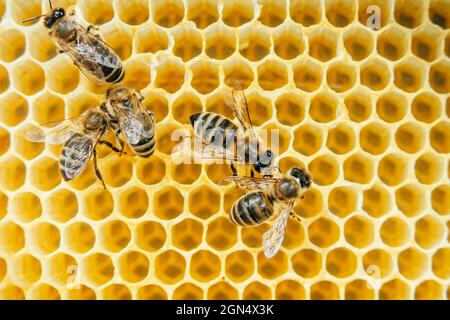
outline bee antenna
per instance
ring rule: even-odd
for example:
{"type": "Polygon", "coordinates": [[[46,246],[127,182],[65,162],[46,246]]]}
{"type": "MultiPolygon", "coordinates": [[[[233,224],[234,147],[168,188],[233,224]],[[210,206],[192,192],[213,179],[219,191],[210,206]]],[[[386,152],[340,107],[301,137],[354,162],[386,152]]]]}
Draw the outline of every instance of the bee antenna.
{"type": "Polygon", "coordinates": [[[43,14],[41,15],[27,19],[22,21],[22,23],[24,23],[35,20],[39,19],[47,15],[45,14],[43,14]]]}
{"type": "Polygon", "coordinates": [[[49,0],[49,5],[51,10],[53,10],[52,2],[53,1],[49,0]]]}

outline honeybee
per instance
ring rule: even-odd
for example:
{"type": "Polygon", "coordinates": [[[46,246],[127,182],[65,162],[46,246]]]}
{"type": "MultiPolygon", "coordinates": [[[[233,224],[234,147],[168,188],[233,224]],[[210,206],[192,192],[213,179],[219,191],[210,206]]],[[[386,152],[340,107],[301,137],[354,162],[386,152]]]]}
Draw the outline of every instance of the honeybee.
{"type": "Polygon", "coordinates": [[[239,187],[244,188],[260,189],[247,193],[238,199],[233,205],[230,216],[232,221],[237,224],[243,226],[255,226],[267,221],[279,212],[278,216],[272,226],[263,236],[263,247],[264,253],[267,258],[273,257],[279,250],[283,242],[288,219],[291,214],[291,211],[296,201],[303,198],[303,194],[311,185],[311,177],[304,169],[297,167],[292,167],[288,174],[270,178],[264,177],[260,178],[244,176],[234,176],[226,178],[225,181],[235,181],[239,187]]]}
{"type": "Polygon", "coordinates": [[[109,128],[108,119],[108,115],[98,107],[83,113],[78,117],[48,124],[33,128],[25,133],[25,138],[33,142],[46,142],[50,144],[64,144],[61,150],[59,161],[59,166],[61,174],[65,181],[70,181],[82,173],[86,167],[92,155],[93,155],[95,174],[102,183],[104,188],[107,189],[97,164],[97,156],[96,147],[98,143],[106,146],[116,152],[120,152],[120,150],[114,146],[108,141],[100,139],[109,128]]]}
{"type": "Polygon", "coordinates": [[[146,158],[152,155],[155,149],[156,143],[155,129],[154,114],[143,106],[141,102],[144,98],[134,90],[123,86],[118,86],[107,91],[106,96],[106,102],[101,105],[101,110],[107,114],[109,124],[114,131],[123,151],[124,143],[120,138],[118,134],[122,133],[128,145],[138,156],[146,158]]]}
{"type": "Polygon", "coordinates": [[[248,109],[247,99],[238,81],[234,81],[231,93],[231,97],[226,96],[225,102],[231,109],[234,115],[239,121],[240,127],[236,126],[232,121],[224,116],[211,112],[201,112],[190,115],[190,121],[194,131],[194,138],[202,146],[199,153],[194,150],[194,155],[205,160],[211,159],[222,160],[224,159],[230,161],[230,165],[233,175],[237,175],[237,171],[233,163],[252,165],[251,176],[256,172],[266,176],[271,176],[274,168],[272,164],[274,157],[273,152],[268,148],[264,148],[255,133],[248,109]]]}
{"type": "Polygon", "coordinates": [[[77,22],[74,13],[67,15],[66,11],[62,8],[53,8],[51,0],[49,0],[51,12],[46,14],[28,19],[22,22],[30,21],[44,17],[44,26],[50,30],[49,34],[59,47],[59,53],[67,53],[77,67],[90,79],[99,83],[118,83],[124,78],[124,71],[121,60],[107,44],[101,39],[99,35],[95,35],[90,31],[94,26],[89,26],[87,30],[77,22]]]}

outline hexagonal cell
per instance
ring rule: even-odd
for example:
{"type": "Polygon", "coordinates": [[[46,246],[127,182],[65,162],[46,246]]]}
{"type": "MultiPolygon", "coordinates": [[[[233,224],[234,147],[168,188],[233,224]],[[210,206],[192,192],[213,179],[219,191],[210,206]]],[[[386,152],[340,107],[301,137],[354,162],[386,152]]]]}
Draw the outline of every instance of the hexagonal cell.
{"type": "Polygon", "coordinates": [[[443,215],[448,215],[450,212],[450,187],[447,183],[447,185],[444,184],[439,186],[434,189],[433,190],[431,194],[431,203],[433,208],[438,214],[443,215]]]}
{"type": "Polygon", "coordinates": [[[398,247],[403,245],[409,240],[410,234],[408,225],[401,219],[397,217],[392,217],[385,220],[382,225],[380,231],[380,235],[383,242],[387,245],[393,247],[398,247]]]}
{"type": "Polygon", "coordinates": [[[248,0],[241,1],[235,0],[229,0],[224,3],[222,9],[222,18],[223,22],[232,27],[238,27],[250,21],[254,18],[253,13],[254,13],[252,1],[248,0]]]}
{"type": "Polygon", "coordinates": [[[236,243],[238,235],[237,234],[237,227],[235,224],[231,223],[229,217],[219,217],[210,222],[209,221],[206,233],[206,240],[209,245],[213,248],[220,251],[229,249],[236,243]]]}
{"type": "Polygon", "coordinates": [[[0,291],[0,299],[5,300],[25,300],[25,295],[24,291],[20,288],[11,284],[4,286],[0,291]]]}
{"type": "MultiPolygon", "coordinates": [[[[131,239],[131,234],[130,230],[128,226],[125,222],[118,220],[112,220],[101,226],[99,237],[100,243],[103,248],[111,252],[117,252],[121,250],[127,246],[131,239]]],[[[95,241],[95,233],[93,238],[86,238],[91,241],[95,241]]]]}
{"type": "Polygon", "coordinates": [[[109,157],[99,163],[99,169],[103,176],[106,184],[110,186],[115,188],[120,187],[127,183],[132,177],[133,165],[124,157],[109,157]]]}
{"type": "Polygon", "coordinates": [[[7,222],[0,224],[0,251],[8,254],[12,254],[17,252],[21,250],[25,245],[25,238],[24,231],[21,226],[13,222],[7,222]]]}
{"type": "Polygon", "coordinates": [[[247,228],[241,228],[241,237],[244,244],[245,245],[251,248],[261,248],[262,244],[262,238],[264,233],[268,231],[270,227],[268,224],[264,223],[255,227],[247,228]]]}
{"type": "Polygon", "coordinates": [[[322,92],[312,97],[309,112],[310,115],[313,120],[320,123],[325,123],[333,121],[337,116],[338,101],[336,97],[329,92],[322,92]]]}
{"type": "Polygon", "coordinates": [[[448,262],[450,259],[450,249],[447,247],[443,248],[441,248],[437,250],[434,254],[432,258],[432,270],[434,274],[438,277],[442,279],[448,279],[450,276],[450,267],[448,262]]]}
{"type": "Polygon", "coordinates": [[[210,188],[206,185],[198,187],[194,190],[190,192],[189,197],[189,211],[196,216],[202,219],[206,219],[210,217],[219,211],[220,207],[220,195],[218,191],[210,188]]]}
{"type": "Polygon", "coordinates": [[[138,218],[142,216],[146,213],[149,203],[148,195],[143,189],[136,187],[131,187],[125,190],[124,190],[119,193],[119,202],[118,211],[123,215],[128,218],[134,219],[138,218]]]}
{"type": "Polygon", "coordinates": [[[416,215],[420,213],[424,209],[425,205],[425,195],[422,189],[417,185],[411,184],[407,184],[398,189],[395,193],[396,199],[396,203],[398,207],[406,216],[411,217],[416,215]]]}
{"type": "Polygon", "coordinates": [[[164,228],[160,223],[151,221],[144,221],[139,224],[136,228],[136,242],[137,246],[143,250],[147,251],[152,252],[158,251],[164,244],[167,238],[166,232],[164,228]]]}
{"type": "Polygon", "coordinates": [[[269,259],[265,257],[264,252],[259,252],[257,258],[257,271],[263,278],[268,279],[274,279],[279,277],[287,271],[288,265],[288,258],[286,254],[281,250],[280,250],[275,256],[269,259]]]}
{"type": "Polygon", "coordinates": [[[397,130],[395,136],[396,142],[398,147],[404,151],[408,153],[416,153],[423,148],[425,141],[425,133],[422,127],[416,123],[411,122],[400,125],[397,130]]]}
{"type": "Polygon", "coordinates": [[[321,248],[325,248],[330,246],[339,240],[340,234],[340,230],[337,224],[331,220],[323,217],[320,217],[308,226],[308,236],[310,241],[317,246],[321,248]]]}
{"type": "Polygon", "coordinates": [[[33,193],[29,192],[18,192],[11,197],[9,212],[14,216],[15,220],[16,219],[23,222],[30,222],[40,217],[42,213],[42,206],[39,197],[33,193]]]}
{"type": "MultiPolygon", "coordinates": [[[[25,134],[34,126],[30,125],[24,125],[19,128],[15,133],[13,139],[14,147],[17,153],[26,159],[31,160],[37,156],[44,150],[45,146],[43,143],[36,143],[32,142],[25,138],[25,134]]],[[[6,146],[7,148],[9,144],[9,136],[6,136],[8,140],[6,146]]]]}
{"type": "Polygon", "coordinates": [[[311,92],[315,91],[321,86],[322,80],[322,67],[308,59],[309,60],[302,61],[295,64],[292,68],[294,76],[294,82],[296,87],[304,91],[311,92]]]}
{"type": "Polygon", "coordinates": [[[379,291],[379,298],[382,300],[405,300],[410,299],[410,290],[408,284],[407,284],[403,281],[399,279],[394,279],[392,280],[387,282],[383,284],[379,291]]]}
{"type": "Polygon", "coordinates": [[[36,98],[33,103],[32,110],[32,116],[35,121],[39,124],[45,124],[51,122],[59,121],[64,120],[65,114],[65,104],[63,99],[58,96],[54,95],[47,91],[41,95],[36,98]]]}
{"type": "Polygon", "coordinates": [[[45,74],[43,69],[37,64],[30,60],[22,60],[15,64],[12,73],[12,79],[15,87],[21,92],[26,95],[30,96],[35,94],[44,88],[45,80],[45,74]]]}
{"type": "Polygon", "coordinates": [[[296,58],[304,52],[305,46],[304,40],[302,34],[302,29],[298,26],[294,24],[290,23],[284,25],[284,26],[275,30],[273,35],[274,47],[274,52],[281,58],[285,60],[290,60],[296,58]]]}
{"type": "MultiPolygon", "coordinates": [[[[229,59],[225,62],[223,66],[224,76],[224,83],[230,83],[234,80],[238,80],[244,90],[252,83],[254,79],[253,69],[245,60],[238,57],[234,57],[229,59]]],[[[217,97],[213,97],[213,101],[217,99],[221,99],[224,97],[215,96],[217,97]]],[[[213,103],[209,101],[211,100],[207,100],[207,110],[209,110],[208,104],[213,103]]],[[[217,112],[226,115],[228,114],[225,112],[217,112]]],[[[232,110],[226,107],[228,113],[232,110]]]]}
{"type": "Polygon", "coordinates": [[[425,184],[432,184],[439,180],[440,177],[442,176],[443,164],[441,160],[438,156],[430,152],[428,152],[423,154],[416,160],[414,169],[416,177],[420,183],[425,184]]]}
{"type": "Polygon", "coordinates": [[[127,286],[126,286],[122,284],[111,284],[103,289],[102,292],[102,299],[105,300],[131,300],[132,296],[130,291],[127,286]]]}
{"type": "Polygon", "coordinates": [[[355,146],[355,138],[354,133],[351,127],[343,124],[338,124],[336,127],[332,128],[328,131],[327,141],[326,144],[328,148],[333,152],[337,154],[344,154],[352,150],[355,146]]]}
{"type": "Polygon", "coordinates": [[[444,29],[446,29],[450,27],[450,17],[447,10],[446,11],[447,5],[448,5],[446,1],[440,0],[433,0],[430,2],[429,9],[429,18],[431,22],[439,26],[444,29]]]}
{"type": "Polygon", "coordinates": [[[32,247],[36,250],[42,254],[49,254],[53,252],[59,248],[60,244],[60,232],[58,228],[54,225],[46,222],[40,222],[32,227],[30,231],[29,240],[31,240],[32,247]]]}
{"type": "MultiPolygon", "coordinates": [[[[262,96],[256,92],[252,92],[246,96],[248,106],[249,114],[251,115],[252,119],[251,119],[254,126],[260,126],[272,118],[272,111],[273,109],[272,102],[269,98],[262,96]]],[[[269,141],[266,142],[269,143],[269,141]]]]}
{"type": "Polygon", "coordinates": [[[242,282],[248,279],[254,272],[255,268],[255,264],[253,256],[245,250],[240,250],[242,251],[237,251],[233,252],[226,257],[225,264],[225,272],[228,278],[235,282],[242,282]]]}
{"type": "Polygon", "coordinates": [[[152,1],[151,4],[152,18],[154,22],[161,26],[166,28],[170,28],[181,22],[185,14],[185,10],[183,1],[179,0],[173,0],[169,2],[165,1],[152,1]]]}
{"type": "Polygon", "coordinates": [[[415,92],[421,88],[424,84],[425,66],[421,61],[416,58],[411,57],[395,65],[394,70],[394,84],[400,89],[407,92],[415,92]]]}
{"type": "Polygon", "coordinates": [[[221,281],[211,286],[208,288],[207,295],[207,299],[210,300],[237,300],[239,296],[238,291],[232,286],[226,282],[225,281],[221,281]]]}
{"type": "Polygon", "coordinates": [[[151,24],[145,24],[139,27],[134,36],[134,47],[137,53],[155,53],[159,51],[166,50],[169,45],[169,38],[165,30],[157,25],[151,24]]]}
{"type": "Polygon", "coordinates": [[[113,19],[114,15],[114,10],[112,2],[108,0],[80,0],[78,5],[84,18],[90,23],[94,25],[99,25],[104,24],[108,22],[113,19]]]}
{"type": "Polygon", "coordinates": [[[255,281],[250,283],[244,288],[243,295],[242,299],[247,300],[268,300],[272,299],[272,296],[271,289],[267,286],[258,281],[255,281]]]}
{"type": "Polygon", "coordinates": [[[440,117],[442,111],[441,107],[441,103],[438,97],[434,93],[430,92],[422,92],[417,95],[414,99],[412,103],[412,113],[417,120],[427,123],[431,123],[440,117]]]}
{"type": "Polygon", "coordinates": [[[154,185],[158,183],[165,177],[166,171],[166,167],[164,161],[159,157],[155,155],[149,158],[142,158],[137,160],[136,165],[136,174],[140,182],[146,185],[154,185]]]}
{"type": "Polygon", "coordinates": [[[274,153],[278,155],[282,154],[288,150],[290,144],[291,138],[291,133],[289,129],[280,127],[275,123],[270,123],[262,128],[263,132],[261,136],[261,141],[267,145],[274,153]]]}
{"type": "Polygon", "coordinates": [[[329,0],[325,2],[326,15],[327,19],[330,23],[336,27],[344,27],[351,23],[355,19],[356,7],[354,0],[337,1],[339,0],[329,0]]]}
{"type": "Polygon", "coordinates": [[[60,175],[58,162],[54,159],[47,157],[43,157],[38,160],[31,165],[30,170],[30,180],[32,184],[36,187],[41,190],[48,191],[54,188],[61,183],[61,179],[61,175],[60,175]]]}
{"type": "Polygon", "coordinates": [[[289,12],[292,20],[306,27],[317,24],[321,21],[322,13],[322,2],[318,0],[310,0],[312,1],[304,0],[294,0],[290,2],[290,8],[289,12]]]}
{"type": "Polygon", "coordinates": [[[202,168],[200,164],[179,164],[177,165],[172,163],[171,168],[171,178],[178,182],[178,183],[185,184],[193,184],[199,177],[201,173],[201,168],[202,168]]]}
{"type": "Polygon", "coordinates": [[[64,236],[64,243],[67,248],[76,253],[85,253],[91,249],[94,246],[96,238],[95,232],[89,224],[82,222],[75,222],[65,228],[63,236],[64,236]]]}
{"type": "Polygon", "coordinates": [[[103,285],[112,279],[114,275],[114,267],[113,263],[111,259],[108,255],[101,253],[95,253],[88,256],[84,257],[82,265],[82,275],[92,283],[97,286],[103,285]]]}
{"type": "Polygon", "coordinates": [[[6,4],[4,0],[3,0],[1,1],[0,2],[0,19],[2,18],[6,10],[6,4]]]}
{"type": "Polygon", "coordinates": [[[370,116],[372,112],[372,100],[369,96],[367,90],[360,88],[354,91],[345,97],[344,101],[347,111],[347,113],[350,119],[355,122],[361,122],[367,120],[370,116]]]}
{"type": "Polygon", "coordinates": [[[38,16],[42,14],[41,7],[41,1],[37,0],[32,0],[25,3],[14,2],[9,5],[9,13],[14,21],[18,24],[22,26],[29,26],[36,23],[36,20],[25,23],[21,22],[31,17],[38,16]]]}
{"type": "Polygon", "coordinates": [[[184,283],[178,287],[173,291],[172,299],[175,300],[199,300],[203,299],[203,290],[195,284],[187,282],[188,283],[184,283]]]}
{"type": "MultiPolygon", "coordinates": [[[[288,222],[285,233],[285,237],[283,243],[283,247],[287,248],[288,249],[293,249],[299,247],[305,240],[305,231],[302,223],[299,219],[293,218],[288,222]]],[[[297,213],[294,207],[294,211],[297,215],[297,213]]]]}
{"type": "Polygon", "coordinates": [[[300,201],[294,206],[293,211],[300,217],[306,218],[310,218],[315,216],[320,213],[323,207],[323,201],[321,193],[318,189],[312,188],[303,193],[304,198],[303,201],[300,201]]]}
{"type": "Polygon", "coordinates": [[[431,128],[430,133],[430,143],[433,148],[439,153],[448,154],[450,151],[450,142],[449,138],[450,134],[450,123],[447,121],[441,121],[431,128]]]}
{"type": "Polygon", "coordinates": [[[77,288],[69,289],[67,292],[67,299],[72,300],[94,300],[96,299],[96,295],[94,290],[85,285],[81,285],[77,288]]]}
{"type": "Polygon", "coordinates": [[[62,299],[57,289],[47,284],[41,284],[33,288],[30,292],[30,298],[33,300],[58,300],[62,299]]]}
{"type": "Polygon", "coordinates": [[[167,294],[162,287],[161,287],[157,285],[147,285],[140,287],[137,291],[137,299],[142,300],[167,300],[167,294]]]}
{"type": "Polygon", "coordinates": [[[269,91],[278,89],[286,85],[288,81],[288,77],[287,70],[284,64],[279,61],[275,60],[267,60],[260,64],[257,69],[258,77],[258,83],[260,87],[264,90],[269,90],[269,91]]]}
{"type": "Polygon", "coordinates": [[[10,85],[10,83],[8,71],[4,66],[0,64],[0,93],[2,93],[8,89],[10,85]]]}
{"type": "Polygon", "coordinates": [[[304,119],[305,109],[305,101],[303,97],[295,93],[288,92],[278,97],[275,102],[276,113],[277,119],[281,124],[289,126],[293,126],[299,123],[304,119]]]}
{"type": "Polygon", "coordinates": [[[77,88],[79,81],[79,77],[80,73],[75,65],[71,61],[67,60],[64,56],[60,55],[51,61],[48,66],[46,77],[49,89],[57,93],[63,94],[67,94],[71,92],[77,88]]]}
{"type": "Polygon", "coordinates": [[[375,291],[367,281],[360,279],[358,279],[348,283],[345,287],[345,299],[348,300],[373,300],[375,297],[375,291]]]}
{"type": "Polygon", "coordinates": [[[377,122],[373,122],[361,128],[360,135],[360,145],[363,150],[369,153],[374,155],[378,155],[384,153],[390,144],[390,132],[388,128],[382,124],[377,122]]]}
{"type": "Polygon", "coordinates": [[[292,280],[286,279],[287,280],[283,280],[278,283],[275,289],[275,299],[280,300],[305,300],[306,298],[306,293],[305,289],[302,284],[298,283],[296,280],[292,280]]]}
{"type": "Polygon", "coordinates": [[[71,285],[73,280],[74,270],[75,272],[79,271],[77,261],[71,256],[61,252],[55,254],[50,256],[45,262],[45,272],[44,276],[49,278],[52,282],[58,285],[71,285]]]}
{"type": "Polygon", "coordinates": [[[191,250],[199,246],[202,241],[203,237],[203,225],[199,221],[189,218],[188,218],[179,222],[173,226],[171,231],[172,235],[172,241],[175,246],[181,249],[186,250],[191,250]]]}
{"type": "Polygon", "coordinates": [[[270,36],[265,28],[252,26],[239,31],[239,51],[241,55],[251,61],[258,61],[262,59],[269,54],[271,45],[270,36]]]}
{"type": "Polygon", "coordinates": [[[162,281],[167,284],[174,284],[178,282],[184,278],[186,267],[186,261],[184,257],[176,251],[172,250],[168,250],[156,256],[155,263],[155,275],[162,281]]]}
{"type": "Polygon", "coordinates": [[[436,59],[438,55],[440,36],[440,29],[432,25],[427,25],[413,32],[412,39],[412,51],[417,57],[421,58],[426,61],[432,61],[436,59]]]}
{"type": "Polygon", "coordinates": [[[338,36],[335,32],[331,29],[324,27],[320,27],[322,28],[318,28],[311,33],[308,38],[309,44],[309,55],[323,62],[327,61],[335,57],[337,48],[338,36]]]}
{"type": "Polygon", "coordinates": [[[258,20],[263,24],[270,27],[275,27],[281,24],[286,18],[286,4],[278,1],[270,0],[264,0],[259,2],[260,8],[260,14],[258,20]]]}
{"type": "Polygon", "coordinates": [[[412,280],[416,279],[422,275],[426,271],[428,263],[426,254],[422,252],[415,248],[408,248],[400,253],[397,260],[399,271],[405,278],[412,280]]]}
{"type": "Polygon", "coordinates": [[[124,68],[125,75],[123,80],[123,84],[127,86],[131,87],[137,90],[141,90],[145,88],[150,84],[151,80],[151,58],[144,56],[140,56],[136,57],[132,57],[123,64],[124,68]]]}
{"type": "Polygon", "coordinates": [[[0,177],[0,184],[4,189],[11,190],[15,190],[22,186],[25,182],[26,168],[25,164],[17,157],[7,156],[0,160],[0,166],[4,172],[0,177]]]}
{"type": "Polygon", "coordinates": [[[8,197],[4,193],[0,191],[0,219],[2,219],[7,213],[8,201],[8,197]]]}
{"type": "Polygon", "coordinates": [[[414,299],[419,300],[442,300],[443,298],[443,293],[444,291],[441,285],[437,281],[433,280],[425,280],[417,286],[415,292],[414,299]]]}
{"type": "Polygon", "coordinates": [[[117,10],[119,18],[124,22],[131,25],[138,25],[143,23],[148,20],[149,16],[149,11],[148,2],[144,0],[126,1],[128,0],[119,0],[117,4],[117,10]]]}
{"type": "Polygon", "coordinates": [[[343,247],[338,248],[334,249],[327,254],[326,259],[326,268],[329,273],[334,276],[338,278],[345,278],[350,276],[356,271],[357,265],[357,258],[355,254],[350,250],[343,247]]]}
{"type": "Polygon", "coordinates": [[[450,63],[445,60],[441,60],[432,65],[429,72],[429,78],[430,84],[434,91],[442,94],[446,94],[450,92],[450,80],[449,76],[450,70],[450,63]]]}
{"type": "Polygon", "coordinates": [[[187,3],[187,19],[194,22],[198,28],[203,29],[207,27],[211,24],[215,22],[219,19],[218,5],[217,0],[194,0],[187,3]]]}
{"type": "Polygon", "coordinates": [[[391,4],[383,0],[368,0],[359,2],[358,9],[358,15],[359,21],[363,26],[367,26],[369,23],[373,25],[373,20],[374,12],[379,12],[380,29],[387,25],[387,23],[391,22],[391,4]],[[374,11],[372,6],[376,6],[380,10],[374,11]]]}
{"type": "Polygon", "coordinates": [[[356,215],[347,220],[344,227],[344,236],[347,242],[353,246],[357,248],[363,248],[369,246],[373,242],[374,238],[374,229],[373,222],[364,216],[360,215],[356,215]]]}
{"type": "Polygon", "coordinates": [[[15,126],[21,122],[27,117],[28,113],[28,103],[23,96],[17,93],[13,92],[9,92],[0,98],[0,121],[8,126],[15,126]]]}
{"type": "Polygon", "coordinates": [[[388,91],[380,96],[377,101],[376,107],[377,113],[380,118],[386,122],[391,123],[396,122],[402,120],[406,113],[408,104],[405,96],[397,91],[388,91]]]}
{"type": "Polygon", "coordinates": [[[364,254],[362,258],[363,268],[366,273],[371,277],[376,280],[383,278],[389,275],[392,271],[393,265],[390,253],[388,251],[381,249],[374,249],[364,254]]]}
{"type": "Polygon", "coordinates": [[[395,61],[401,58],[408,52],[409,42],[409,38],[407,33],[401,28],[395,25],[386,29],[377,37],[377,52],[382,56],[392,61],[395,61]]]}
{"type": "Polygon", "coordinates": [[[400,24],[408,28],[414,28],[422,24],[423,17],[425,10],[423,1],[417,0],[401,0],[395,2],[394,16],[396,21],[400,24]]]}
{"type": "Polygon", "coordinates": [[[445,234],[445,228],[440,222],[440,221],[435,218],[431,215],[427,215],[418,220],[415,225],[415,242],[425,249],[429,249],[441,242],[445,234]]]}
{"type": "Polygon", "coordinates": [[[98,106],[102,102],[94,95],[90,93],[81,92],[83,93],[76,94],[70,97],[67,103],[67,117],[72,118],[77,117],[87,110],[92,109],[98,106]]]}
{"type": "Polygon", "coordinates": [[[112,196],[110,192],[101,188],[96,188],[85,195],[83,200],[82,211],[84,215],[93,220],[101,220],[105,218],[111,214],[114,208],[114,202],[112,196]]]}
{"type": "Polygon", "coordinates": [[[327,83],[329,87],[333,90],[337,92],[343,92],[347,91],[353,87],[355,83],[356,79],[356,69],[352,65],[341,62],[336,62],[328,66],[327,73],[327,83]]]}
{"type": "Polygon", "coordinates": [[[388,67],[381,59],[374,58],[363,64],[360,68],[360,78],[361,84],[373,90],[382,90],[387,86],[390,81],[391,75],[388,67]]]}
{"type": "Polygon", "coordinates": [[[384,215],[389,212],[392,207],[392,200],[389,192],[380,186],[376,185],[368,189],[363,191],[363,201],[362,206],[363,210],[373,217],[378,218],[384,215]]]}
{"type": "Polygon", "coordinates": [[[225,26],[226,25],[218,24],[206,30],[205,37],[205,51],[208,56],[213,59],[217,59],[221,60],[227,58],[235,52],[236,48],[236,36],[232,29],[225,26]]]}
{"type": "Polygon", "coordinates": [[[122,60],[126,60],[132,53],[133,38],[132,29],[127,28],[123,25],[113,24],[108,24],[103,28],[101,30],[101,35],[104,40],[122,60]]]}
{"type": "Polygon", "coordinates": [[[219,70],[218,65],[213,62],[203,61],[205,60],[199,60],[191,65],[192,76],[191,85],[195,90],[201,94],[207,94],[215,90],[219,85],[219,70]]]}
{"type": "Polygon", "coordinates": [[[339,164],[335,158],[330,155],[323,155],[317,157],[309,163],[308,168],[313,178],[313,182],[321,186],[325,185],[329,185],[335,182],[339,175],[339,164]]]}
{"type": "Polygon", "coordinates": [[[357,183],[363,184],[367,184],[372,180],[374,173],[374,168],[373,163],[371,159],[361,154],[354,154],[345,160],[343,166],[344,176],[345,180],[357,183]]]}
{"type": "Polygon", "coordinates": [[[49,217],[57,222],[66,222],[71,219],[77,214],[78,210],[78,203],[76,195],[73,192],[66,189],[60,189],[55,191],[54,191],[49,195],[45,201],[46,213],[49,217]]]}
{"type": "Polygon", "coordinates": [[[36,282],[40,279],[42,273],[42,269],[40,261],[35,257],[29,254],[24,254],[22,255],[16,256],[12,259],[11,264],[11,269],[12,277],[16,283],[20,283],[24,285],[30,285],[36,282]]]}
{"type": "Polygon", "coordinates": [[[143,102],[143,104],[145,107],[153,112],[155,117],[155,121],[158,123],[164,120],[168,114],[169,109],[168,105],[168,101],[164,94],[163,94],[161,90],[157,90],[147,91],[147,96],[143,102]]]}
{"type": "Polygon", "coordinates": [[[360,61],[366,58],[373,50],[373,36],[368,30],[364,28],[359,26],[355,26],[344,32],[343,36],[344,46],[346,50],[350,55],[354,61],[360,61]]]}
{"type": "Polygon", "coordinates": [[[310,289],[310,298],[313,300],[336,300],[340,299],[339,289],[337,285],[330,281],[319,281],[312,285],[310,289]]]}
{"type": "Polygon", "coordinates": [[[331,212],[341,218],[345,217],[356,210],[357,203],[358,197],[356,193],[352,188],[348,187],[336,187],[330,191],[328,199],[328,207],[331,212]]]}
{"type": "Polygon", "coordinates": [[[24,54],[26,46],[25,35],[19,30],[11,28],[5,28],[0,31],[0,59],[6,62],[11,62],[15,60],[24,54]]]}
{"type": "Polygon", "coordinates": [[[226,191],[223,197],[223,208],[226,213],[229,214],[231,213],[231,209],[233,205],[240,197],[246,193],[245,191],[238,187],[234,185],[231,188],[226,191]]]}
{"type": "Polygon", "coordinates": [[[49,35],[46,28],[38,28],[34,29],[32,33],[27,35],[28,47],[27,49],[31,56],[37,60],[41,62],[45,62],[50,60],[54,58],[57,54],[57,48],[55,43],[49,35]]]}
{"type": "Polygon", "coordinates": [[[161,126],[159,130],[156,130],[156,149],[161,152],[167,155],[171,155],[176,145],[181,142],[182,138],[186,135],[186,131],[183,131],[178,124],[174,124],[174,120],[170,122],[163,125],[165,126],[161,126]]]}
{"type": "Polygon", "coordinates": [[[172,34],[174,42],[172,50],[175,55],[179,57],[185,62],[190,60],[199,55],[202,51],[203,41],[201,33],[196,29],[192,26],[187,25],[183,25],[175,29],[172,34]]]}
{"type": "Polygon", "coordinates": [[[148,259],[144,254],[137,251],[129,251],[119,256],[119,273],[121,278],[129,282],[138,282],[144,280],[148,274],[150,263],[148,259]]]}
{"type": "Polygon", "coordinates": [[[183,124],[190,124],[189,116],[193,114],[197,113],[202,111],[202,103],[198,95],[193,92],[186,92],[181,95],[173,102],[172,109],[172,114],[175,120],[183,124]]]}
{"type": "Polygon", "coordinates": [[[232,175],[232,172],[229,164],[217,164],[211,163],[213,164],[207,164],[205,168],[208,178],[215,184],[220,186],[224,179],[232,175]]]}
{"type": "Polygon", "coordinates": [[[219,257],[211,252],[206,250],[200,250],[192,255],[190,263],[190,275],[196,280],[202,282],[208,282],[218,277],[221,271],[221,263],[219,257]]]}

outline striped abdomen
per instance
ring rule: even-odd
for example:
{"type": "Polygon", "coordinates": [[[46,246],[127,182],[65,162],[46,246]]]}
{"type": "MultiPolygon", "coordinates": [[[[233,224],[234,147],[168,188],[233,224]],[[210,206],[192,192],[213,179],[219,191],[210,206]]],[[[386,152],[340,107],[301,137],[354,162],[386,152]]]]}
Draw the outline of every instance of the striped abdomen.
{"type": "Polygon", "coordinates": [[[90,137],[77,133],[73,135],[65,142],[61,151],[60,159],[59,161],[60,171],[65,181],[71,180],[77,176],[83,171],[87,164],[91,156],[94,147],[92,139],[90,137]]]}
{"type": "MultiPolygon", "coordinates": [[[[149,157],[154,153],[156,144],[156,140],[154,128],[153,126],[149,126],[145,128],[145,135],[141,135],[139,141],[135,143],[128,142],[131,149],[133,150],[135,154],[141,157],[145,158],[149,157]]],[[[124,135],[128,134],[125,131],[124,135]]]]}
{"type": "Polygon", "coordinates": [[[261,191],[254,191],[246,194],[236,201],[232,208],[231,213],[231,220],[235,223],[242,226],[258,225],[266,221],[272,216],[274,211],[273,204],[274,201],[265,193],[261,191]]]}
{"type": "Polygon", "coordinates": [[[190,119],[191,125],[193,126],[195,135],[199,137],[206,143],[224,147],[229,149],[233,142],[238,129],[236,125],[224,116],[215,113],[209,112],[203,112],[199,113],[191,114],[190,119]]]}

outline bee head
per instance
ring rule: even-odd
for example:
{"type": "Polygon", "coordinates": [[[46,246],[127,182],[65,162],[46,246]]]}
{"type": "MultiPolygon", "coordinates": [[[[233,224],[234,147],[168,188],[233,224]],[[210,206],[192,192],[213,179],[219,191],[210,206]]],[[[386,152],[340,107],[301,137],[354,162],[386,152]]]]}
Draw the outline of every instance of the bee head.
{"type": "Polygon", "coordinates": [[[303,189],[308,189],[311,185],[311,178],[309,174],[303,169],[298,167],[293,167],[290,171],[290,175],[296,180],[303,189]]]}
{"type": "Polygon", "coordinates": [[[265,149],[267,150],[263,150],[260,154],[259,152],[256,163],[254,164],[254,168],[256,172],[260,173],[265,169],[271,166],[274,156],[273,152],[269,149],[265,149]]]}
{"type": "Polygon", "coordinates": [[[107,123],[107,120],[104,113],[96,111],[91,111],[93,112],[90,112],[86,120],[85,125],[86,129],[94,131],[99,130],[105,127],[107,123]]]}
{"type": "Polygon", "coordinates": [[[62,8],[54,8],[51,13],[45,16],[44,21],[44,25],[48,28],[50,29],[59,19],[63,18],[66,14],[65,10],[62,8]]]}

